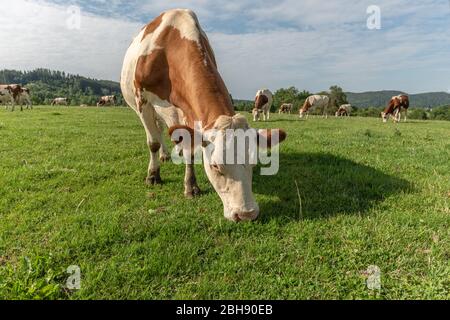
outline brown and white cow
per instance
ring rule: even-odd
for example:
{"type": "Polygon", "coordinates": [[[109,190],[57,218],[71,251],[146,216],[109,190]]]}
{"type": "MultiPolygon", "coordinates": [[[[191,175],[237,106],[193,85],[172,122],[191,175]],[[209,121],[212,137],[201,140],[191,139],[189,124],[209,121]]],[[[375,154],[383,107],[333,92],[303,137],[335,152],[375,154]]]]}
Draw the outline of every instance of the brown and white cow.
{"type": "Polygon", "coordinates": [[[69,103],[69,99],[67,98],[56,98],[52,100],[51,105],[53,106],[58,105],[62,105],[67,106],[69,103]]]}
{"type": "Polygon", "coordinates": [[[407,111],[409,107],[409,98],[406,94],[402,94],[397,96],[392,97],[388,105],[385,109],[381,114],[384,123],[386,123],[391,115],[393,116],[393,121],[396,122],[400,122],[401,120],[401,115],[403,111],[404,113],[404,120],[406,123],[407,119],[407,111]]]}
{"type": "Polygon", "coordinates": [[[105,96],[101,97],[97,104],[97,107],[104,106],[115,106],[117,102],[117,99],[115,95],[111,95],[109,96],[105,96]]]}
{"type": "Polygon", "coordinates": [[[293,104],[283,103],[285,104],[282,104],[279,110],[279,114],[286,113],[291,114],[291,113],[293,109],[293,104]]]}
{"type": "Polygon", "coordinates": [[[330,103],[330,99],[328,96],[324,95],[312,95],[307,98],[302,108],[300,108],[299,115],[300,113],[300,118],[302,118],[306,115],[307,119],[309,116],[309,110],[313,108],[323,108],[325,117],[328,117],[328,108],[330,103]]]}
{"type": "Polygon", "coordinates": [[[33,109],[32,102],[31,103],[30,89],[23,87],[22,86],[21,91],[19,98],[18,104],[20,104],[22,109],[22,106],[25,105],[27,109],[33,109]]]}
{"type": "Polygon", "coordinates": [[[270,119],[270,108],[272,107],[273,101],[273,95],[270,90],[266,89],[262,89],[257,92],[257,93],[255,97],[255,106],[253,110],[253,118],[254,122],[259,121],[261,117],[261,113],[262,114],[264,122],[270,119]]]}
{"type": "MultiPolygon", "coordinates": [[[[147,134],[147,141],[150,151],[150,160],[147,181],[148,185],[161,183],[158,153],[161,149],[162,156],[166,152],[162,135],[164,123],[169,127],[169,135],[180,129],[195,134],[200,133],[205,139],[202,150],[204,156],[207,148],[213,148],[214,155],[224,150],[219,142],[225,138],[225,129],[235,130],[240,128],[245,132],[251,130],[245,118],[235,114],[227,88],[218,71],[215,56],[206,35],[203,31],[195,14],[189,10],[176,9],[165,12],[142,29],[129,48],[124,59],[121,77],[121,86],[124,99],[140,118],[147,134]],[[219,134],[215,139],[207,137],[207,132],[212,129],[218,129],[219,134]]],[[[254,220],[259,216],[259,208],[252,193],[252,183],[253,165],[221,164],[203,161],[204,167],[208,178],[223,202],[225,218],[236,222],[254,220]]],[[[192,197],[201,193],[196,181],[193,163],[186,163],[185,196],[192,197]]],[[[260,139],[271,140],[273,131],[265,131],[259,134],[260,139]]],[[[279,129],[280,140],[284,140],[285,133],[279,129]]]]}
{"type": "Polygon", "coordinates": [[[341,105],[335,115],[337,117],[341,117],[345,116],[350,117],[352,110],[352,106],[349,104],[343,104],[345,105],[341,105]]]}
{"type": "MultiPolygon", "coordinates": [[[[11,110],[14,111],[16,103],[17,104],[19,104],[20,100],[20,96],[22,93],[22,88],[20,85],[16,84],[10,84],[6,85],[0,85],[0,101],[6,105],[6,109],[9,102],[12,106],[11,110]]],[[[20,110],[23,110],[22,106],[20,110]]]]}

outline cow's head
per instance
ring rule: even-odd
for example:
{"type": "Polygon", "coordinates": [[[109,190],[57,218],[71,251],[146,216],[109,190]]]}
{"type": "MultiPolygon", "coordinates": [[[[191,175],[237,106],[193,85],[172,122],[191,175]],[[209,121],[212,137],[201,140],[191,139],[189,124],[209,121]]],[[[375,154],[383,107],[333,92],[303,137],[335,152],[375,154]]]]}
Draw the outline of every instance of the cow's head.
{"type": "Polygon", "coordinates": [[[302,108],[301,110],[300,108],[299,115],[300,113],[300,118],[304,118],[305,114],[306,116],[306,111],[302,108]]]}
{"type": "MultiPolygon", "coordinates": [[[[254,164],[250,160],[250,149],[251,143],[238,144],[230,142],[229,132],[238,131],[256,139],[255,145],[260,145],[270,147],[274,146],[272,136],[278,136],[276,143],[283,142],[286,138],[286,133],[278,129],[270,131],[258,131],[249,127],[247,120],[242,116],[238,115],[233,117],[223,116],[219,117],[212,130],[208,131],[202,133],[203,139],[202,148],[204,160],[203,161],[207,177],[222,200],[224,208],[224,215],[226,219],[236,222],[245,221],[253,221],[257,219],[260,213],[259,207],[255,200],[252,189],[253,172],[254,164]],[[236,156],[246,154],[244,164],[238,164],[236,156]],[[226,157],[231,153],[235,155],[234,159],[230,162],[226,157]]],[[[189,130],[192,136],[193,129],[186,127],[184,129],[189,130]]],[[[173,132],[171,127],[169,133],[173,132]]]]}
{"type": "Polygon", "coordinates": [[[382,119],[384,123],[388,123],[387,122],[389,118],[389,114],[385,112],[382,112],[381,115],[382,119]]]}

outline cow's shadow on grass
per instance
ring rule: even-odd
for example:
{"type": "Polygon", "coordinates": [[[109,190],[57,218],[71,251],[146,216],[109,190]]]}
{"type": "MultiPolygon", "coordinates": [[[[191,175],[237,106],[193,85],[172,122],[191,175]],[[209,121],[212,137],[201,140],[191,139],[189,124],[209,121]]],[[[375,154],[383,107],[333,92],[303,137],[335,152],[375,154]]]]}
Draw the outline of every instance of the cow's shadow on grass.
{"type": "Polygon", "coordinates": [[[411,184],[405,180],[386,174],[376,169],[352,161],[347,159],[328,154],[294,154],[280,154],[280,170],[276,176],[260,176],[258,170],[255,174],[254,192],[260,196],[259,203],[261,211],[261,219],[263,223],[275,219],[317,219],[344,214],[365,215],[369,210],[389,197],[413,191],[411,184]],[[299,206],[298,190],[301,196],[303,205],[299,206]],[[298,186],[297,192],[296,181],[298,186]]]}

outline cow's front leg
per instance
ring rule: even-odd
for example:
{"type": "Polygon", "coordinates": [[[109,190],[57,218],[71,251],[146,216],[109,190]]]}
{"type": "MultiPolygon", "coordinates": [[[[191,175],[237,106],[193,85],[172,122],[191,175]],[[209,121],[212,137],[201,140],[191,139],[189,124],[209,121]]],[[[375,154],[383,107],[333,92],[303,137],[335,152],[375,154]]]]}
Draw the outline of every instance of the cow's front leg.
{"type": "Polygon", "coordinates": [[[188,198],[193,198],[199,195],[200,195],[201,191],[197,184],[194,167],[194,161],[192,158],[190,164],[186,164],[185,179],[184,183],[185,185],[185,196],[188,198]]]}
{"type": "Polygon", "coordinates": [[[160,174],[160,170],[159,153],[161,146],[161,134],[156,122],[156,116],[154,108],[150,104],[145,105],[140,101],[136,102],[141,103],[140,108],[140,117],[145,129],[147,136],[147,143],[149,148],[150,154],[150,161],[148,169],[148,174],[145,182],[149,185],[154,185],[161,184],[162,180],[160,174]]]}
{"type": "Polygon", "coordinates": [[[270,111],[269,109],[266,113],[265,117],[267,122],[269,119],[270,121],[270,111]]]}
{"type": "Polygon", "coordinates": [[[171,160],[171,156],[167,146],[164,141],[165,140],[161,139],[162,141],[161,140],[160,157],[160,161],[163,162],[168,162],[171,160]]]}

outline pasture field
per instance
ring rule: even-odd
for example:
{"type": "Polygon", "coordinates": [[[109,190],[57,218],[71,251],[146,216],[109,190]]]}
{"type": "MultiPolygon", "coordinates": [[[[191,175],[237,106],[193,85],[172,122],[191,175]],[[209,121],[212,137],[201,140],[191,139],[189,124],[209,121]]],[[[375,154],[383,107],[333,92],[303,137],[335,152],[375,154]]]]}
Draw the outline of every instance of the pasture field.
{"type": "Polygon", "coordinates": [[[199,184],[205,194],[194,200],[183,199],[184,167],[168,163],[162,165],[161,174],[165,185],[151,188],[144,184],[148,162],[148,154],[143,127],[134,112],[127,108],[96,108],[36,107],[34,111],[14,112],[0,111],[0,298],[7,299],[450,299],[450,122],[412,121],[398,125],[368,118],[298,120],[297,116],[274,115],[269,123],[257,123],[257,127],[284,128],[289,136],[281,148],[280,171],[277,176],[261,176],[255,169],[254,190],[262,212],[260,219],[253,223],[234,224],[224,220],[221,201],[210,185],[201,167],[197,169],[199,184]],[[79,266],[81,271],[81,290],[65,290],[68,266],[79,266]],[[370,265],[378,266],[381,273],[381,290],[369,290],[366,284],[370,265]],[[300,208],[296,182],[302,199],[300,208]]]}

